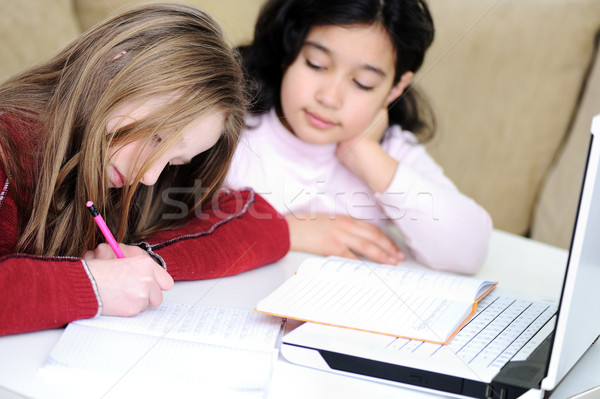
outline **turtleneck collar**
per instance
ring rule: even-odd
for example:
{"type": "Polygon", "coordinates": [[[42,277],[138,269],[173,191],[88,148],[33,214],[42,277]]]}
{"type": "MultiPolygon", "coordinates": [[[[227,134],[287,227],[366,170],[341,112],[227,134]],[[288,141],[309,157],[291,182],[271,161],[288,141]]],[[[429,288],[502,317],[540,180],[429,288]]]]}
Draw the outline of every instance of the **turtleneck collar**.
{"type": "Polygon", "coordinates": [[[324,144],[314,144],[308,143],[300,139],[288,130],[283,124],[276,112],[274,108],[270,110],[266,121],[269,125],[268,130],[273,140],[278,144],[276,148],[285,148],[290,156],[295,156],[309,159],[317,163],[329,161],[336,158],[335,151],[338,143],[324,144]]]}

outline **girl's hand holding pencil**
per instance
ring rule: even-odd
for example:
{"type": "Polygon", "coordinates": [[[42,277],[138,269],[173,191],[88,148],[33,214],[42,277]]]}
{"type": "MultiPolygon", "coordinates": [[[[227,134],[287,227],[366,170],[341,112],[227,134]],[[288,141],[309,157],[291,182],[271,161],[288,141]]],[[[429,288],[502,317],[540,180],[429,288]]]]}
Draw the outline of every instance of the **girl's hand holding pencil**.
{"type": "Polygon", "coordinates": [[[163,299],[162,291],[171,289],[174,284],[172,277],[143,250],[140,247],[118,244],[125,257],[118,259],[113,250],[108,244],[101,244],[94,250],[87,250],[83,257],[87,264],[96,282],[103,305],[102,314],[114,316],[134,316],[150,306],[154,307],[160,305],[163,299]]]}

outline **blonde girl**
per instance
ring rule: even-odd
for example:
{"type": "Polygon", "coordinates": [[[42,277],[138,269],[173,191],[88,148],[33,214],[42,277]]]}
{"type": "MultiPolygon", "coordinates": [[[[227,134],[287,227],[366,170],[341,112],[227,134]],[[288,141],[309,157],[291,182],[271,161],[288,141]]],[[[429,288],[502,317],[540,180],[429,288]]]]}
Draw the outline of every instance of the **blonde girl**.
{"type": "Polygon", "coordinates": [[[219,191],[244,122],[245,96],[239,62],[213,18],[190,6],[157,4],[125,12],[94,27],[46,62],[17,75],[0,86],[0,330],[0,335],[60,326],[71,321],[100,314],[129,316],[162,302],[162,291],[172,288],[173,280],[209,278],[236,273],[279,259],[289,247],[286,222],[261,198],[250,191],[219,191]],[[94,201],[125,253],[125,258],[117,259],[104,240],[85,206],[88,200],[94,201]]]}

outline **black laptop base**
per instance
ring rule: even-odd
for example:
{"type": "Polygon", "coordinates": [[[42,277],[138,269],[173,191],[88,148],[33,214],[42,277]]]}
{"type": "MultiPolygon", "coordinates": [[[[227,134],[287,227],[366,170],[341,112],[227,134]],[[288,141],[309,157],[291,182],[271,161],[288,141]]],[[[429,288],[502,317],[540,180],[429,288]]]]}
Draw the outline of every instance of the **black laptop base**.
{"type": "MultiPolygon", "coordinates": [[[[538,387],[545,373],[545,366],[550,347],[551,340],[549,336],[531,355],[526,361],[508,363],[490,384],[482,382],[383,362],[330,351],[311,348],[306,349],[317,350],[329,367],[334,370],[396,382],[475,398],[498,399],[512,399],[520,396],[531,388],[538,387]]],[[[303,347],[287,343],[286,345],[303,347]]]]}

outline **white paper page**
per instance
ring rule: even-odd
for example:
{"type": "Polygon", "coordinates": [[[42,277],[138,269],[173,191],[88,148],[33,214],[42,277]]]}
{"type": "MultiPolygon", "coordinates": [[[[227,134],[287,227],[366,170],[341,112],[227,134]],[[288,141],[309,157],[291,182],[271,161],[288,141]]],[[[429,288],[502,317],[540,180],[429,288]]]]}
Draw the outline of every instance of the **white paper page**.
{"type": "Polygon", "coordinates": [[[378,286],[387,286],[391,289],[422,292],[431,295],[436,295],[446,298],[465,300],[471,302],[496,283],[467,276],[429,270],[422,270],[349,259],[337,257],[330,257],[325,259],[319,258],[309,259],[302,263],[296,275],[300,277],[321,278],[325,279],[332,278],[340,281],[340,279],[374,283],[378,286]]]}
{"type": "Polygon", "coordinates": [[[299,273],[288,280],[274,292],[258,304],[257,310],[297,319],[370,331],[397,336],[440,342],[446,341],[472,311],[474,296],[480,281],[445,274],[380,265],[375,266],[338,258],[328,258],[324,264],[314,261],[303,264],[299,273]],[[463,292],[468,290],[472,295],[469,300],[460,300],[431,296],[442,291],[463,292]]]}
{"type": "Polygon", "coordinates": [[[273,364],[277,355],[276,341],[280,333],[281,319],[261,315],[245,310],[170,304],[165,305],[131,318],[100,317],[69,324],[41,370],[46,373],[67,372],[71,370],[81,370],[96,374],[97,378],[109,377],[116,381],[144,380],[144,384],[163,385],[167,382],[198,386],[199,392],[227,389],[234,391],[262,391],[269,385],[273,364]],[[193,337],[195,341],[172,338],[177,335],[193,337]],[[141,334],[131,331],[151,331],[154,335],[141,334]],[[127,331],[115,330],[119,325],[123,325],[127,331]],[[241,349],[252,345],[256,345],[255,350],[241,349]]]}
{"type": "Polygon", "coordinates": [[[100,328],[111,329],[184,340],[245,348],[270,350],[274,347],[280,332],[281,319],[243,309],[239,309],[208,306],[193,306],[185,304],[164,302],[158,307],[148,309],[134,317],[121,317],[99,316],[94,318],[75,321],[71,325],[85,325],[100,328]]]}

